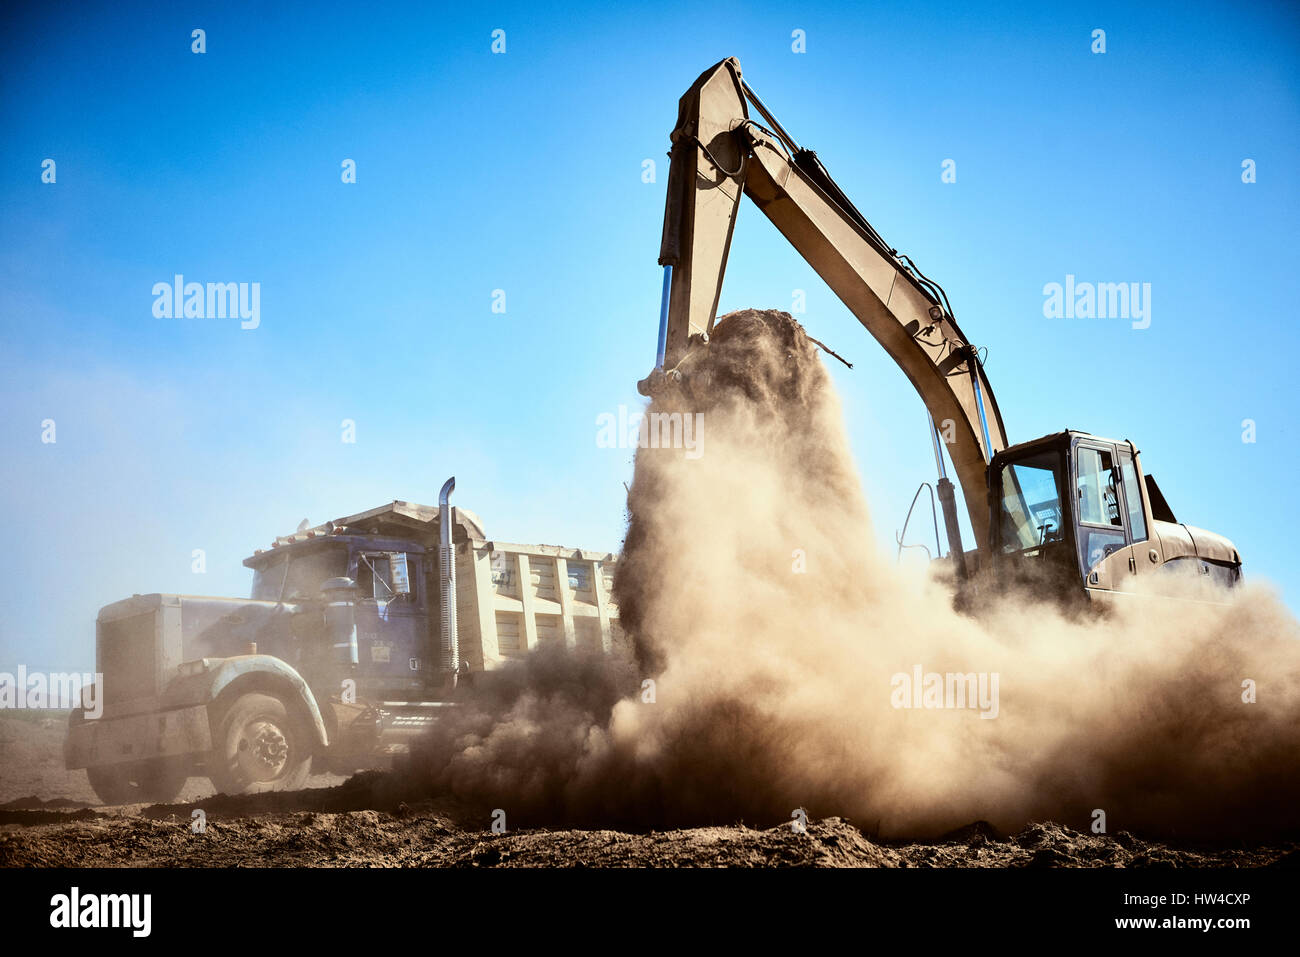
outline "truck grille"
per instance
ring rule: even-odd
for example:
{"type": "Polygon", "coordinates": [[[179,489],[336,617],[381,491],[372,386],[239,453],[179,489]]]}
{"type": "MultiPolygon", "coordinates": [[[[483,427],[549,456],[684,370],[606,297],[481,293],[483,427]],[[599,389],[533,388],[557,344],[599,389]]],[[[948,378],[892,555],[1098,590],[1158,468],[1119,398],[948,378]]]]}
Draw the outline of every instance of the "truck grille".
{"type": "Polygon", "coordinates": [[[110,621],[97,621],[97,641],[99,668],[103,675],[103,688],[99,691],[106,705],[112,705],[151,695],[156,692],[155,648],[156,611],[151,611],[110,621]]]}

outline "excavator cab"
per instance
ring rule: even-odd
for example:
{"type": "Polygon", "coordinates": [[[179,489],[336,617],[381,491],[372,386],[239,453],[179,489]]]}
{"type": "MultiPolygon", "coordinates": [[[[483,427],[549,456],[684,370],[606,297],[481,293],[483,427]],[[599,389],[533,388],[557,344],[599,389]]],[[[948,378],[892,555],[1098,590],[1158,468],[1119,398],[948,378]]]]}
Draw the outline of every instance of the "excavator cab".
{"type": "Polygon", "coordinates": [[[1080,585],[1091,600],[1132,591],[1138,577],[1166,567],[1166,538],[1208,534],[1176,524],[1152,479],[1144,480],[1138,452],[1131,442],[1108,439],[1077,431],[1068,430],[1002,450],[993,457],[989,471],[993,564],[1001,583],[1028,585],[1078,595],[1080,585]],[[1156,511],[1163,520],[1153,518],[1153,497],[1156,511]],[[1168,529],[1163,539],[1157,526],[1168,529]]]}

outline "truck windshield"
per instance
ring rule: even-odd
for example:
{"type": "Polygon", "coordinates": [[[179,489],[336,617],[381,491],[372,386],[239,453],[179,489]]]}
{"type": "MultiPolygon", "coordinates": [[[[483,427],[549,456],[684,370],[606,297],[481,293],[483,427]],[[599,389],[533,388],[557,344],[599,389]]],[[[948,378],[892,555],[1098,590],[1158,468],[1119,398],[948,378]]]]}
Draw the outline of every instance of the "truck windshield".
{"type": "Polygon", "coordinates": [[[327,579],[346,575],[348,568],[348,553],[345,545],[321,545],[310,549],[287,549],[282,555],[274,556],[270,562],[255,569],[251,597],[255,600],[276,601],[282,599],[288,601],[320,597],[321,586],[327,579]]]}
{"type": "Polygon", "coordinates": [[[1060,481],[1060,455],[1052,450],[1006,464],[1001,471],[1001,546],[1003,553],[1020,552],[1062,540],[1060,481]]]}

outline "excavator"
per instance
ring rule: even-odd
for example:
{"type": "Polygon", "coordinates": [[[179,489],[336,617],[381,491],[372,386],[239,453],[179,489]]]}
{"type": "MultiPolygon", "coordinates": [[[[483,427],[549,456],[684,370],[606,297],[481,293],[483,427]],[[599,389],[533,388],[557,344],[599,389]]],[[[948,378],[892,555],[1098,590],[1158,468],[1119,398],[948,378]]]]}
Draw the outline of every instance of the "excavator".
{"type": "Polygon", "coordinates": [[[1178,522],[1153,477],[1144,474],[1137,445],[1070,429],[1012,445],[983,366],[981,351],[959,328],[945,291],[882,238],[833,180],[813,150],[801,148],[749,87],[735,58],[725,59],[704,72],[680,99],[677,123],[671,135],[670,164],[659,264],[664,268],[656,366],[637,386],[643,396],[685,386],[692,364],[708,350],[741,196],[750,198],[902,369],[926,405],[938,474],[936,486],[947,535],[951,574],[962,584],[973,580],[1050,589],[1056,596],[1105,605],[1124,595],[1173,593],[1171,572],[1187,572],[1229,588],[1241,580],[1242,559],[1232,542],[1223,536],[1178,522]],[[956,491],[943,460],[945,450],[960,485],[976,547],[965,551],[956,504],[956,491]]]}

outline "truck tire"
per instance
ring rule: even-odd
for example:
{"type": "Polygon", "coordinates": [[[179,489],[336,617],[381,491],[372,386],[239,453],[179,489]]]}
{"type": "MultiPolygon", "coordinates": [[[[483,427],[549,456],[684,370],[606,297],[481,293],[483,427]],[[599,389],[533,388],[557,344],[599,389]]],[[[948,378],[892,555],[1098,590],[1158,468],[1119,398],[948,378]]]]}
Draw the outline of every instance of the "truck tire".
{"type": "Polygon", "coordinates": [[[165,804],[174,802],[188,780],[190,768],[187,763],[171,759],[156,759],[132,763],[89,767],[85,769],[92,789],[105,805],[117,805],[139,803],[165,804]]]}
{"type": "Polygon", "coordinates": [[[263,693],[249,693],[236,698],[215,722],[214,749],[208,760],[208,775],[217,792],[229,794],[254,793],[301,788],[310,772],[312,754],[311,737],[301,721],[294,716],[279,698],[263,693]]]}

